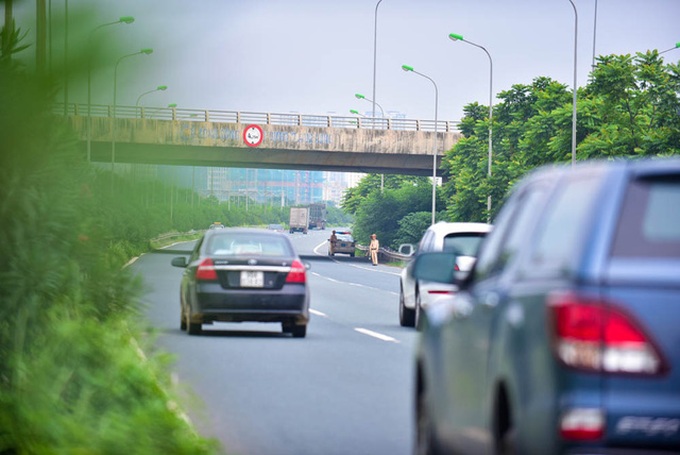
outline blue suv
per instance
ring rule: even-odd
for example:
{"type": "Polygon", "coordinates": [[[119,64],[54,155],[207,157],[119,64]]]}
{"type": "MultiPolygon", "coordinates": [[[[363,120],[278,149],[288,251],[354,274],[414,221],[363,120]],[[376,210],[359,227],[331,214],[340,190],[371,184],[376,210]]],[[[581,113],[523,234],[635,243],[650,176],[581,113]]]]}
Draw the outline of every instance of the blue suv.
{"type": "MultiPolygon", "coordinates": [[[[494,231],[484,240],[474,269],[459,284],[460,290],[454,297],[442,298],[425,312],[416,355],[415,406],[418,454],[458,453],[475,454],[680,454],[680,159],[600,161],[543,168],[525,177],[511,192],[494,223],[494,231]]],[[[421,255],[415,268],[418,278],[453,283],[452,272],[456,259],[451,254],[435,253],[421,255]]]]}

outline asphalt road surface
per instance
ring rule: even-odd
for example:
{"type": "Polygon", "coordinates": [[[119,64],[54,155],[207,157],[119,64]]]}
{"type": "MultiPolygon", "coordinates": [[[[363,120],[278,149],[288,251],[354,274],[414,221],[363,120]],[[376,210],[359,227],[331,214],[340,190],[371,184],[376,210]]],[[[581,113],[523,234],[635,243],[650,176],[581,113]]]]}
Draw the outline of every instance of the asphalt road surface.
{"type": "MultiPolygon", "coordinates": [[[[385,265],[373,267],[366,257],[327,256],[327,240],[330,230],[291,234],[296,250],[312,266],[308,273],[312,313],[306,339],[295,339],[281,333],[280,324],[232,323],[205,325],[204,336],[190,336],[179,329],[179,286],[182,270],[171,266],[170,259],[178,254],[146,254],[130,266],[144,278],[148,291],[143,298],[149,325],[159,330],[159,348],[174,355],[173,372],[183,393],[183,406],[200,434],[220,440],[226,454],[235,455],[369,455],[399,455],[412,453],[414,428],[412,402],[414,330],[400,327],[398,320],[398,268],[385,265]]],[[[174,245],[173,249],[191,250],[193,243],[174,245]]]]}

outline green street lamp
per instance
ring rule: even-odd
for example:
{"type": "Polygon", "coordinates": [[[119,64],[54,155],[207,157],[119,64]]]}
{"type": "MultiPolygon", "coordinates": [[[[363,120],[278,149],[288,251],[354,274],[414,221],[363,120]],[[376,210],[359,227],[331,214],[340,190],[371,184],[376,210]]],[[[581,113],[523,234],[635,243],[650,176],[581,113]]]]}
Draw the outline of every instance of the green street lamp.
{"type": "Polygon", "coordinates": [[[139,101],[140,103],[141,98],[151,93],[153,93],[159,91],[163,91],[167,90],[168,87],[165,85],[159,85],[154,89],[146,91],[139,95],[136,102],[136,106],[139,106],[139,101]]]}
{"type": "MultiPolygon", "coordinates": [[[[492,174],[493,141],[492,137],[493,103],[493,62],[490,54],[485,47],[465,39],[462,35],[450,32],[449,37],[452,41],[460,41],[469,44],[482,50],[486,53],[490,63],[489,103],[489,117],[488,140],[488,177],[490,178],[492,174]]],[[[491,195],[489,194],[487,198],[487,216],[490,220],[491,206],[491,195]]]]}
{"type": "MultiPolygon", "coordinates": [[[[373,70],[373,87],[372,97],[374,101],[376,98],[376,78],[377,56],[377,37],[378,15],[378,8],[382,0],[378,0],[375,7],[374,20],[374,47],[373,70]]],[[[375,117],[375,106],[377,102],[373,101],[372,116],[375,117]]]]}
{"type": "Polygon", "coordinates": [[[358,110],[354,109],[350,109],[350,113],[363,117],[367,117],[365,115],[361,114],[358,110]]]}
{"type": "Polygon", "coordinates": [[[434,80],[428,76],[415,70],[412,66],[402,65],[402,69],[406,72],[411,72],[427,79],[433,84],[435,92],[435,109],[434,116],[435,126],[434,130],[435,136],[434,142],[433,161],[432,190],[432,196],[431,223],[435,225],[436,201],[436,185],[437,177],[436,173],[437,169],[437,137],[438,115],[438,87],[434,80]]]}
{"type": "MultiPolygon", "coordinates": [[[[87,90],[87,115],[88,119],[87,134],[87,157],[89,162],[91,158],[91,83],[92,49],[88,53],[87,90]]],[[[105,27],[118,24],[131,24],[136,20],[131,16],[121,16],[118,20],[102,24],[91,30],[89,34],[89,41],[90,45],[93,45],[93,37],[95,32],[105,27]]]]}
{"type": "Polygon", "coordinates": [[[117,92],[117,75],[118,67],[122,60],[138,55],[148,55],[154,52],[152,48],[144,48],[139,51],[121,56],[117,61],[114,68],[113,100],[113,104],[112,147],[111,161],[112,183],[113,185],[113,173],[115,169],[115,154],[116,132],[117,92]]]}
{"type": "MultiPolygon", "coordinates": [[[[384,111],[381,105],[373,100],[367,99],[363,94],[358,93],[354,94],[357,99],[364,100],[368,101],[372,103],[372,110],[371,115],[373,119],[375,119],[375,107],[376,105],[380,108],[381,112],[381,117],[383,120],[383,124],[385,118],[384,111]]],[[[384,190],[384,174],[381,174],[381,184],[380,188],[382,194],[384,190]]],[[[372,128],[375,129],[375,121],[376,120],[372,120],[372,128]]],[[[377,25],[377,15],[376,17],[376,27],[377,25]]],[[[376,7],[376,16],[377,14],[377,5],[376,7]]],[[[377,3],[379,4],[382,0],[377,3]]]]}
{"type": "Polygon", "coordinates": [[[674,50],[680,48],[680,42],[677,42],[674,47],[672,47],[663,51],[659,52],[659,55],[663,54],[672,50],[674,50]]]}
{"type": "MultiPolygon", "coordinates": [[[[367,98],[363,95],[359,93],[356,93],[355,96],[358,99],[367,101],[373,103],[373,109],[377,106],[380,108],[381,112],[381,116],[384,120],[385,117],[383,108],[378,103],[373,100],[367,98]]],[[[375,111],[373,111],[373,117],[375,117],[375,111]]]]}

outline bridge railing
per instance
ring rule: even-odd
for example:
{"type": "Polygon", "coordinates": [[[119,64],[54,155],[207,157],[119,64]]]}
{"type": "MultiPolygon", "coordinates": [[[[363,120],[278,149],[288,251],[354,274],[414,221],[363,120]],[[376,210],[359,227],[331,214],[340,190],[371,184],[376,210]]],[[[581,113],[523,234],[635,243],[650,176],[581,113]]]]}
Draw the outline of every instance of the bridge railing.
{"type": "MultiPolygon", "coordinates": [[[[314,127],[323,127],[415,131],[435,132],[435,120],[428,120],[381,118],[354,117],[327,115],[316,115],[292,113],[268,113],[197,109],[170,107],[154,107],[126,106],[118,105],[115,109],[115,118],[127,118],[192,121],[223,123],[275,125],[314,127]]],[[[74,104],[68,103],[66,111],[63,104],[56,104],[53,109],[53,113],[80,116],[88,116],[88,104],[74,104]]],[[[89,108],[89,115],[93,117],[114,117],[113,106],[109,105],[93,105],[89,108]]],[[[436,124],[436,131],[441,132],[458,132],[458,122],[440,120],[436,124]]]]}

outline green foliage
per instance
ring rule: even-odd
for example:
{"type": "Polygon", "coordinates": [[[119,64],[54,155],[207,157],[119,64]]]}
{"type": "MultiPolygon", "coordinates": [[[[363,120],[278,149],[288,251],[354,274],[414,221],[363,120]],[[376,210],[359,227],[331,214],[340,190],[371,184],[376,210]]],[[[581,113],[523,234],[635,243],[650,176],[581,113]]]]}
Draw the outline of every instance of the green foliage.
{"type": "MultiPolygon", "coordinates": [[[[488,110],[476,103],[466,106],[461,128],[464,138],[445,154],[442,166],[450,178],[443,188],[447,198],[447,217],[454,221],[485,221],[494,217],[508,189],[525,173],[540,165],[571,161],[572,95],[565,86],[545,77],[537,77],[530,86],[519,84],[497,95],[501,102],[494,107],[492,176],[488,176],[488,110]],[[487,214],[486,199],[491,194],[492,212],[487,214]]],[[[579,90],[577,108],[577,159],[667,155],[680,153],[680,64],[663,64],[656,50],[642,54],[600,57],[587,86],[579,90]]]]}
{"type": "MultiPolygon", "coordinates": [[[[432,192],[432,183],[427,177],[391,176],[385,176],[383,191],[380,191],[380,175],[371,174],[362,179],[352,202],[358,207],[355,214],[355,223],[353,229],[354,236],[360,244],[368,244],[370,235],[375,233],[383,246],[396,248],[400,242],[399,223],[401,219],[415,211],[428,211],[431,218],[432,192]]],[[[440,192],[438,192],[437,207],[442,211],[444,206],[440,192]]]]}
{"type": "Polygon", "coordinates": [[[354,222],[354,218],[349,214],[342,209],[333,205],[335,204],[327,203],[327,226],[350,226],[354,222]]]}
{"type": "Polygon", "coordinates": [[[216,452],[215,444],[196,435],[176,407],[169,379],[167,358],[159,354],[142,357],[142,352],[151,352],[151,342],[141,329],[126,322],[138,318],[140,283],[121,265],[148,240],[149,226],[133,222],[143,211],[137,206],[121,210],[130,194],[120,181],[116,182],[120,198],[112,197],[109,175],[91,171],[73,135],[50,112],[56,87],[49,77],[31,73],[6,56],[19,48],[8,49],[3,45],[0,63],[0,251],[0,379],[0,453],[35,454],[72,453],[154,453],[200,454],[216,452]],[[150,344],[140,347],[135,340],[144,340],[150,344]]]}
{"type": "MultiPolygon", "coordinates": [[[[527,172],[538,166],[571,161],[572,125],[572,95],[567,86],[546,77],[537,77],[529,85],[517,84],[497,95],[500,102],[494,106],[492,173],[488,172],[489,107],[475,102],[466,105],[460,127],[463,137],[442,159],[442,167],[448,179],[440,192],[446,200],[436,203],[439,209],[446,208],[445,218],[450,221],[468,222],[493,220],[509,188],[527,172]],[[491,196],[491,213],[487,209],[487,198],[491,196]]],[[[587,86],[578,90],[577,105],[577,160],[601,158],[674,155],[680,152],[680,63],[665,64],[656,50],[634,55],[600,56],[587,86]]],[[[343,207],[357,218],[355,232],[360,240],[376,231],[383,243],[394,245],[415,238],[426,218],[422,213],[427,210],[422,199],[403,200],[391,191],[402,186],[409,178],[385,176],[385,193],[378,195],[380,175],[370,175],[344,195],[343,207]]]]}
{"type": "Polygon", "coordinates": [[[416,245],[420,240],[427,229],[431,224],[431,212],[426,212],[417,212],[409,213],[398,221],[399,227],[393,242],[397,247],[401,244],[409,243],[416,245]]]}

